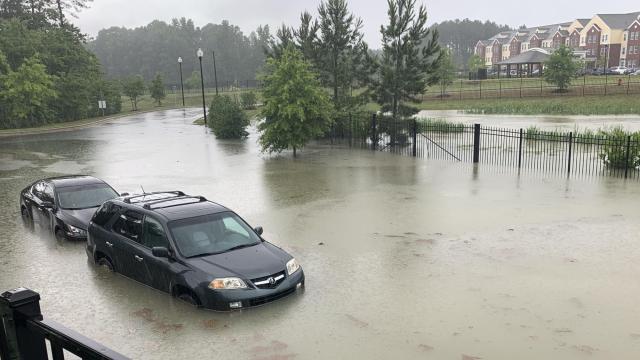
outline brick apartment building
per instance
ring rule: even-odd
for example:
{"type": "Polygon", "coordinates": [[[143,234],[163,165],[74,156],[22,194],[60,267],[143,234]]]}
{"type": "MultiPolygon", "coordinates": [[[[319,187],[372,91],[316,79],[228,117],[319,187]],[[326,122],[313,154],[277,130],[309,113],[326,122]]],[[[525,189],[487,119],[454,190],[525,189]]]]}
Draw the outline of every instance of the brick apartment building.
{"type": "Polygon", "coordinates": [[[640,11],[626,14],[596,14],[590,19],[577,19],[570,22],[547,25],[502,32],[486,40],[478,41],[475,47],[475,54],[485,60],[485,65],[488,67],[534,48],[540,48],[548,51],[559,48],[563,44],[574,49],[574,52],[584,59],[588,67],[602,66],[606,58],[606,67],[625,66],[633,68],[640,68],[640,11]]]}

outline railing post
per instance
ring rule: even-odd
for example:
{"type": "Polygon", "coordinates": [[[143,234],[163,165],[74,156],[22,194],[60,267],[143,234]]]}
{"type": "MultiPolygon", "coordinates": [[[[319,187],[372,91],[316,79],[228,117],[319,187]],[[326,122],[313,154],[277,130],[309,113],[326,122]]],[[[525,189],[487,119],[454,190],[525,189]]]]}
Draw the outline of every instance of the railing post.
{"type": "Polygon", "coordinates": [[[625,159],[625,176],[624,174],[625,179],[628,178],[628,174],[630,155],[630,151],[631,135],[627,136],[626,156],[625,159]]]}
{"type": "Polygon", "coordinates": [[[523,135],[523,130],[524,129],[520,128],[519,133],[519,142],[518,161],[518,166],[519,170],[521,168],[522,158],[522,153],[523,135]]]}
{"type": "Polygon", "coordinates": [[[376,113],[373,113],[372,118],[371,134],[372,134],[371,138],[372,144],[372,150],[375,151],[377,147],[377,134],[376,113]]]}
{"type": "Polygon", "coordinates": [[[412,149],[412,156],[415,157],[417,156],[417,119],[413,119],[413,130],[412,149]]]}
{"type": "Polygon", "coordinates": [[[0,313],[2,322],[0,328],[0,356],[3,360],[34,359],[47,359],[47,351],[44,336],[32,333],[27,329],[27,320],[42,320],[39,302],[40,298],[39,294],[31,290],[23,288],[18,288],[13,290],[7,291],[0,295],[0,313]]]}
{"type": "Polygon", "coordinates": [[[473,163],[479,163],[480,140],[480,124],[474,124],[474,132],[473,153],[473,163]]]}
{"type": "Polygon", "coordinates": [[[573,136],[573,132],[570,132],[569,135],[569,141],[568,156],[567,175],[570,175],[571,171],[571,167],[572,151],[573,136]]]}

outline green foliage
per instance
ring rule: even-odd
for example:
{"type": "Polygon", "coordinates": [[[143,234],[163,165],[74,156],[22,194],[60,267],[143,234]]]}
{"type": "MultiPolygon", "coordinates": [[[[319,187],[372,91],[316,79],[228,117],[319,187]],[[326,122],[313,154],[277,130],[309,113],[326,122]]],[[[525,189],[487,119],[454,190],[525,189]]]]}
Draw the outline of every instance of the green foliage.
{"type": "Polygon", "coordinates": [[[439,81],[442,91],[443,96],[446,92],[446,88],[453,83],[456,73],[456,69],[451,55],[451,51],[447,49],[442,49],[442,55],[437,66],[437,70],[439,81]]]}
{"type": "Polygon", "coordinates": [[[187,76],[194,71],[198,72],[198,81],[190,84],[192,89],[200,88],[199,66],[195,51],[200,47],[206,52],[203,61],[204,78],[208,87],[212,87],[214,78],[212,52],[215,51],[218,82],[223,83],[230,81],[254,79],[265,60],[264,49],[268,47],[271,34],[268,26],[261,26],[254,32],[245,35],[238,27],[225,20],[218,24],[209,23],[199,27],[190,19],[180,18],[168,22],[155,20],[144,26],[132,28],[113,27],[101,30],[95,39],[86,45],[97,57],[103,65],[106,73],[111,78],[122,78],[138,74],[142,75],[145,79],[152,79],[157,72],[163,74],[165,82],[171,85],[180,85],[177,59],[180,55],[183,59],[183,73],[187,76]]]}
{"type": "Polygon", "coordinates": [[[479,55],[473,54],[473,55],[469,57],[467,64],[468,67],[471,72],[477,72],[477,71],[485,66],[485,61],[479,55]]]}
{"type": "Polygon", "coordinates": [[[258,125],[261,133],[260,141],[263,151],[276,152],[291,148],[295,158],[297,149],[301,148],[310,140],[323,134],[329,127],[331,123],[331,106],[327,94],[321,86],[315,73],[311,69],[311,64],[303,58],[303,54],[292,46],[285,49],[280,58],[270,58],[267,63],[266,72],[264,78],[262,115],[266,119],[258,125]]]}
{"type": "Polygon", "coordinates": [[[257,101],[257,97],[255,92],[253,91],[245,91],[240,94],[240,101],[243,109],[249,110],[251,109],[255,109],[257,101]]]}
{"type": "Polygon", "coordinates": [[[565,91],[571,83],[571,80],[575,78],[579,65],[574,61],[573,50],[566,46],[563,45],[552,53],[549,59],[544,63],[545,67],[543,75],[546,82],[556,85],[559,91],[565,91]]]}
{"type": "Polygon", "coordinates": [[[217,138],[226,139],[237,139],[245,137],[248,135],[246,128],[249,124],[249,120],[247,116],[237,103],[228,96],[222,95],[215,95],[212,101],[209,110],[209,126],[217,138]]]}
{"type": "Polygon", "coordinates": [[[188,89],[199,89],[201,88],[201,84],[200,73],[197,71],[193,71],[190,76],[186,79],[185,83],[185,87],[188,89]]]}
{"type": "Polygon", "coordinates": [[[1,75],[2,85],[2,89],[0,89],[0,102],[2,110],[4,128],[13,128],[27,126],[35,126],[44,124],[51,120],[53,116],[50,106],[52,101],[58,96],[54,86],[55,77],[46,73],[46,68],[36,56],[27,59],[16,71],[10,71],[5,75],[1,75]]]}
{"type": "Polygon", "coordinates": [[[158,105],[161,105],[161,101],[166,97],[164,84],[163,80],[162,75],[158,73],[151,82],[149,86],[149,90],[152,98],[156,101],[158,105]]]}
{"type": "MultiPolygon", "coordinates": [[[[463,19],[454,19],[441,22],[433,25],[432,28],[437,30],[439,34],[438,42],[443,48],[447,48],[451,50],[454,63],[458,67],[463,67],[469,63],[469,59],[473,54],[476,45],[479,40],[487,39],[501,32],[505,31],[512,30],[508,25],[501,25],[488,21],[482,22],[477,20],[463,19]]],[[[470,66],[471,71],[475,71],[470,66]]]]}
{"type": "Polygon", "coordinates": [[[640,166],[640,132],[632,133],[626,132],[622,126],[617,126],[610,129],[600,130],[598,134],[607,140],[601,142],[603,145],[599,155],[602,161],[609,167],[616,169],[623,169],[628,168],[632,169],[640,166]],[[627,145],[630,136],[631,140],[628,155],[627,152],[627,145]]]}
{"type": "Polygon", "coordinates": [[[141,75],[137,75],[124,79],[121,84],[124,95],[130,99],[133,111],[136,111],[137,109],[138,98],[144,93],[145,89],[145,85],[143,77],[141,75]]]}
{"type": "Polygon", "coordinates": [[[382,57],[380,61],[380,80],[375,83],[376,101],[382,106],[382,110],[390,112],[395,119],[399,115],[409,115],[417,111],[414,107],[401,103],[405,102],[418,103],[427,85],[437,83],[439,79],[437,69],[442,53],[437,42],[438,36],[437,31],[426,28],[427,14],[426,9],[422,5],[416,10],[416,0],[388,0],[388,11],[389,23],[381,28],[382,38],[382,57]]]}

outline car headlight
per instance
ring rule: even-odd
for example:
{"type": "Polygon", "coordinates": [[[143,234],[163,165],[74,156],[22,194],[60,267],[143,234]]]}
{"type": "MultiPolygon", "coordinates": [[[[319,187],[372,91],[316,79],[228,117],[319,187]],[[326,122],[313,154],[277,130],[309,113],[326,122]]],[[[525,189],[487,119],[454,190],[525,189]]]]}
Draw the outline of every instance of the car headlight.
{"type": "Polygon", "coordinates": [[[300,269],[300,266],[294,257],[293,259],[289,260],[286,265],[288,275],[291,275],[300,269]]]}
{"type": "Polygon", "coordinates": [[[211,289],[219,290],[220,289],[243,289],[248,288],[246,284],[242,279],[234,277],[227,278],[219,278],[215,279],[207,286],[211,289]]]}
{"type": "Polygon", "coordinates": [[[67,224],[66,225],[66,226],[69,231],[70,232],[76,235],[86,235],[86,230],[81,229],[77,227],[67,224]]]}

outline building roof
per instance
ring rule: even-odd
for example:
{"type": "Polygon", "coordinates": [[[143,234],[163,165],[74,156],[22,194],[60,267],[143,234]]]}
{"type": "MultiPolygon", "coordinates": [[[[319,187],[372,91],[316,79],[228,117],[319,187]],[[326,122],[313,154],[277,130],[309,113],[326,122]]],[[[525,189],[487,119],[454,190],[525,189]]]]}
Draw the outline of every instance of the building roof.
{"type": "Polygon", "coordinates": [[[526,64],[536,64],[543,63],[549,59],[550,55],[547,51],[539,48],[534,48],[512,57],[511,58],[497,63],[499,65],[505,65],[526,64]]]}
{"type": "Polygon", "coordinates": [[[621,14],[596,14],[612,29],[625,29],[632,23],[640,16],[640,12],[633,12],[635,13],[621,14]]]}
{"type": "Polygon", "coordinates": [[[589,19],[576,19],[576,21],[577,21],[582,25],[583,29],[585,25],[586,27],[586,24],[591,20],[589,19]]]}

